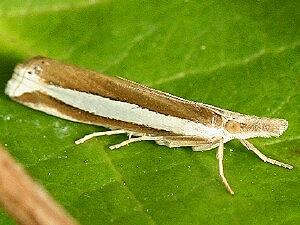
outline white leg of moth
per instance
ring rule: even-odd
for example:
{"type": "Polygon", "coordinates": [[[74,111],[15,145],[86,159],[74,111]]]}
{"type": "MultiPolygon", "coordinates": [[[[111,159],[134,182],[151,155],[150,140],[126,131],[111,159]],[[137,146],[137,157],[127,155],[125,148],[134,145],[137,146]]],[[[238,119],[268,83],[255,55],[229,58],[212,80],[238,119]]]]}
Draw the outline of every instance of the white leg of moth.
{"type": "Polygon", "coordinates": [[[140,136],[142,137],[132,138],[131,138],[118,144],[114,145],[113,145],[109,147],[111,150],[119,148],[129,144],[130,143],[142,141],[149,140],[157,140],[162,139],[162,137],[158,137],[146,136],[140,136]]]}
{"type": "Polygon", "coordinates": [[[95,132],[87,135],[82,138],[75,141],[75,145],[76,143],[77,145],[83,143],[88,140],[94,137],[109,135],[113,135],[118,134],[128,133],[128,131],[122,130],[111,130],[111,131],[95,132]]]}
{"type": "Polygon", "coordinates": [[[201,144],[203,145],[192,146],[192,150],[195,151],[200,151],[202,152],[211,150],[217,147],[219,145],[213,144],[201,144]]]}
{"type": "Polygon", "coordinates": [[[247,140],[243,140],[241,139],[240,141],[247,149],[252,151],[261,159],[265,162],[266,162],[279,166],[289,169],[292,169],[293,167],[294,166],[275,160],[270,158],[266,156],[262,153],[253,145],[248,141],[247,140]]]}
{"type": "Polygon", "coordinates": [[[223,166],[223,162],[224,148],[223,137],[220,141],[217,153],[217,158],[219,162],[219,174],[222,180],[222,181],[229,192],[233,195],[234,193],[233,191],[229,185],[224,175],[223,166]]]}
{"type": "Polygon", "coordinates": [[[128,138],[131,139],[133,135],[133,133],[131,132],[129,133],[128,134],[128,138]]]}

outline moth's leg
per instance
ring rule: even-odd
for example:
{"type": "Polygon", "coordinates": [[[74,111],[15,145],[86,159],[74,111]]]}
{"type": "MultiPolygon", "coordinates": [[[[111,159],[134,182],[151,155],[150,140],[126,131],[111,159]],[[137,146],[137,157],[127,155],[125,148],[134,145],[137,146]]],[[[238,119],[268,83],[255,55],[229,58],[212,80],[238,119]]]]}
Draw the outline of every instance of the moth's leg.
{"type": "Polygon", "coordinates": [[[247,149],[252,151],[261,159],[265,162],[266,162],[279,166],[289,169],[292,169],[293,167],[294,166],[275,160],[270,158],[266,156],[262,153],[253,145],[249,142],[250,141],[240,139],[240,141],[247,149]]]}
{"type": "Polygon", "coordinates": [[[195,151],[204,151],[209,150],[218,146],[219,142],[219,139],[215,140],[217,139],[202,138],[195,136],[163,136],[163,137],[157,140],[156,139],[156,143],[160,145],[164,145],[170,148],[181,147],[186,147],[190,146],[195,151]]]}
{"type": "Polygon", "coordinates": [[[192,150],[195,151],[202,151],[200,152],[211,150],[217,147],[219,145],[215,144],[200,144],[202,145],[192,146],[192,150]]]}
{"type": "Polygon", "coordinates": [[[109,130],[111,131],[95,132],[87,135],[82,138],[75,141],[75,144],[79,144],[83,143],[88,140],[94,137],[109,135],[113,135],[118,134],[128,133],[128,131],[122,130],[109,130]]]}
{"type": "Polygon", "coordinates": [[[128,134],[128,138],[131,139],[133,135],[133,133],[131,132],[129,133],[128,134]]]}
{"type": "Polygon", "coordinates": [[[224,175],[223,167],[223,163],[224,147],[223,138],[222,138],[219,143],[219,145],[218,149],[217,154],[216,156],[219,162],[219,174],[222,180],[222,181],[229,192],[233,195],[234,193],[230,186],[229,185],[224,175]]]}
{"type": "Polygon", "coordinates": [[[114,145],[113,145],[109,147],[111,150],[119,148],[129,144],[130,143],[142,141],[146,141],[147,139],[147,141],[152,140],[150,141],[154,140],[155,141],[163,138],[164,137],[160,137],[146,136],[140,136],[142,137],[131,138],[118,144],[114,145]]]}

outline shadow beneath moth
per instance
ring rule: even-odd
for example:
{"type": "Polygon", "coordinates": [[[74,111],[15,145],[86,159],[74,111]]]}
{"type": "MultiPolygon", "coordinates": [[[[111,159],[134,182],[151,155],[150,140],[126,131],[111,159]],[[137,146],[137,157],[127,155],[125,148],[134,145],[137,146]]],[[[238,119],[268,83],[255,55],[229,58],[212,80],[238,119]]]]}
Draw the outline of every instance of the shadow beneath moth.
{"type": "Polygon", "coordinates": [[[71,65],[64,64],[55,60],[39,56],[33,58],[22,64],[17,65],[12,76],[7,85],[5,92],[10,98],[27,106],[61,118],[77,122],[102,126],[110,129],[109,131],[99,132],[87,135],[74,143],[79,144],[98,136],[120,134],[127,133],[130,139],[109,147],[115,149],[137,141],[151,140],[160,145],[165,145],[171,148],[176,147],[191,146],[194,151],[206,151],[217,147],[217,157],[219,165],[219,174],[228,191],[234,194],[224,175],[223,166],[224,143],[236,138],[248,149],[252,151],[264,161],[276,165],[289,169],[293,168],[292,166],[267,157],[246,139],[258,137],[278,137],[288,128],[288,122],[283,119],[262,118],[233,112],[206,104],[191,101],[117,77],[112,77],[71,65]]]}

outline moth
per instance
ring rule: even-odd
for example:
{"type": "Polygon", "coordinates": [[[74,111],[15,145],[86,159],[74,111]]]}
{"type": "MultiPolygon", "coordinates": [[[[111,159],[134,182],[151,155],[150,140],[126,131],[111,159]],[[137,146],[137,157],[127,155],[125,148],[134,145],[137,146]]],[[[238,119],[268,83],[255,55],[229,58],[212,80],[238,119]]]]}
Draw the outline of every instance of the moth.
{"type": "Polygon", "coordinates": [[[90,134],[76,141],[76,145],[82,143],[94,137],[105,135],[128,134],[130,139],[109,147],[114,150],[133,142],[144,141],[154,141],[158,144],[172,148],[176,147],[189,146],[195,151],[205,151],[217,148],[217,156],[219,167],[219,174],[228,191],[234,194],[225,177],[223,170],[224,143],[237,138],[247,149],[252,151],[263,161],[289,169],[294,168],[290,165],[267,157],[247,140],[251,138],[260,137],[266,138],[279,136],[288,128],[288,121],[282,119],[268,118],[245,115],[202,103],[190,101],[170,94],[147,87],[119,77],[112,77],[47,58],[38,56],[16,66],[14,73],[7,85],[5,92],[9,97],[18,102],[30,107],[58,117],[77,122],[102,126],[111,130],[90,134]]]}

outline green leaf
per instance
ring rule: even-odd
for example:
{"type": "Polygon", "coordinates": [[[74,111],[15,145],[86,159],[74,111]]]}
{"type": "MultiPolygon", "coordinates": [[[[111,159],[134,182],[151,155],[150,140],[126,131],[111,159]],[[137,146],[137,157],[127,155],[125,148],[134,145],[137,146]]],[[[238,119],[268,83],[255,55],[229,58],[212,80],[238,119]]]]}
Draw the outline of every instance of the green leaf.
{"type": "MultiPolygon", "coordinates": [[[[300,221],[299,188],[300,121],[299,32],[296,11],[299,6],[295,1],[211,1],[181,0],[167,1],[100,1],[73,1],[1,0],[0,8],[0,142],[71,214],[83,224],[287,224],[296,224],[300,221]],[[219,178],[215,150],[204,152],[194,152],[189,148],[170,149],[150,142],[134,143],[119,150],[111,151],[107,147],[127,139],[125,135],[97,138],[77,147],[73,142],[84,135],[104,128],[75,123],[47,115],[20,105],[4,95],[4,88],[13,71],[14,65],[35,55],[43,55],[111,75],[121,76],[188,99],[203,102],[250,115],[284,118],[289,121],[289,130],[279,139],[256,139],[252,142],[267,156],[292,164],[296,167],[290,171],[264,163],[255,155],[237,142],[233,141],[225,145],[225,174],[236,194],[232,196],[228,194],[219,178]]],[[[15,224],[3,211],[0,215],[0,224],[15,224]]]]}

